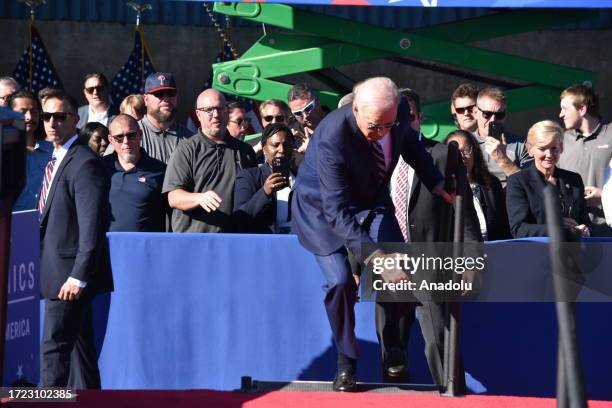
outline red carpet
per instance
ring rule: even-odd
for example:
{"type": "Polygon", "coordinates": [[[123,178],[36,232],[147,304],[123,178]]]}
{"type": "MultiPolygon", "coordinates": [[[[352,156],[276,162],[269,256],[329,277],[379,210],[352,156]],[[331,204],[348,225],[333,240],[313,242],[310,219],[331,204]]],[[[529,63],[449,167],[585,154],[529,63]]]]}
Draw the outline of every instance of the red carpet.
{"type": "MultiPolygon", "coordinates": [[[[260,394],[250,394],[216,391],[199,390],[177,391],[149,391],[136,390],[132,391],[80,391],[76,402],[64,403],[6,403],[2,406],[28,407],[65,408],[85,407],[92,408],[172,408],[195,407],[218,408],[370,408],[414,407],[423,408],[553,408],[557,405],[554,399],[542,398],[483,396],[472,395],[460,398],[446,398],[435,395],[415,394],[394,394],[360,393],[349,394],[287,391],[278,391],[260,394]]],[[[602,401],[590,401],[588,407],[593,408],[612,408],[612,402],[602,401]]]]}

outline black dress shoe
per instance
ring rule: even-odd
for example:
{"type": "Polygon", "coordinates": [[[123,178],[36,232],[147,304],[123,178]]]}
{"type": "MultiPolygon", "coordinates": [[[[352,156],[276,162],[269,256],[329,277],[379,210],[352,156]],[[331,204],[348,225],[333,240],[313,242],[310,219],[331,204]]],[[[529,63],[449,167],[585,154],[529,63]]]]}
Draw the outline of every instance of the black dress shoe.
{"type": "Polygon", "coordinates": [[[404,364],[398,364],[396,365],[392,365],[388,367],[387,368],[387,373],[386,371],[387,376],[394,378],[401,378],[405,377],[406,373],[406,365],[404,364]]]}
{"type": "Polygon", "coordinates": [[[336,391],[347,392],[354,391],[356,387],[355,375],[350,371],[346,370],[342,370],[337,373],[333,383],[333,390],[336,391]]]}

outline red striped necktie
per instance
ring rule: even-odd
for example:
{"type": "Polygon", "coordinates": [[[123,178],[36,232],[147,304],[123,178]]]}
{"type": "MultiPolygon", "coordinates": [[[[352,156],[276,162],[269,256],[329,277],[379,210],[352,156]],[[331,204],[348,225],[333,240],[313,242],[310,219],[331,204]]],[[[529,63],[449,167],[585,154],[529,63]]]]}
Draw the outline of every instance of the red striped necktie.
{"type": "Polygon", "coordinates": [[[376,174],[376,180],[379,185],[382,183],[386,176],[387,170],[384,153],[381,144],[376,141],[372,141],[374,142],[370,142],[372,153],[374,157],[375,162],[376,174]]]}
{"type": "Polygon", "coordinates": [[[57,160],[54,155],[51,160],[46,164],[45,171],[41,191],[39,201],[39,211],[41,215],[43,214],[52,180],[53,170],[55,164],[57,160]]]}

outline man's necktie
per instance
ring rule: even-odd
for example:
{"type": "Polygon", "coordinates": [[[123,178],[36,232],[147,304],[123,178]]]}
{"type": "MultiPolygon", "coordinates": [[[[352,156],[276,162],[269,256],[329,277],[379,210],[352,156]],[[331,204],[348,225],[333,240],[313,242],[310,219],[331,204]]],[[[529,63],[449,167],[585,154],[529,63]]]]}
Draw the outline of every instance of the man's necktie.
{"type": "Polygon", "coordinates": [[[51,160],[46,164],[45,171],[41,191],[39,201],[39,211],[42,216],[44,211],[49,190],[51,185],[53,170],[56,160],[54,155],[51,160]]]}
{"type": "Polygon", "coordinates": [[[370,143],[373,156],[374,156],[376,172],[376,179],[379,186],[385,178],[387,171],[384,154],[382,147],[378,142],[374,141],[370,143]]]}
{"type": "Polygon", "coordinates": [[[405,242],[408,242],[407,208],[407,190],[409,166],[400,156],[398,163],[399,168],[397,172],[395,183],[395,190],[392,198],[395,209],[395,216],[397,220],[405,242]]]}

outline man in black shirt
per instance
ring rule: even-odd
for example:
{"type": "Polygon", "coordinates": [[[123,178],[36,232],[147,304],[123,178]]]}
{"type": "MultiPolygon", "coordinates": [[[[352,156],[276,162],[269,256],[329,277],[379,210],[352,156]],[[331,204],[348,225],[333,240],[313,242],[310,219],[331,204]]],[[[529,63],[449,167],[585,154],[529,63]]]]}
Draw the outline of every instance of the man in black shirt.
{"type": "Polygon", "coordinates": [[[159,232],[165,231],[165,215],[167,211],[167,201],[161,191],[166,167],[164,163],[149,156],[141,147],[142,133],[136,120],[131,116],[124,114],[120,114],[112,120],[109,126],[110,141],[114,149],[114,154],[102,158],[110,181],[109,199],[111,216],[110,231],[159,232]]]}
{"type": "Polygon", "coordinates": [[[172,231],[177,232],[232,232],[235,228],[232,217],[234,184],[238,172],[242,169],[256,166],[255,154],[251,146],[230,136],[227,131],[228,115],[225,99],[221,93],[213,89],[207,89],[197,97],[196,111],[201,127],[197,134],[180,144],[170,158],[162,192],[168,193],[169,206],[173,208],[172,221],[172,231]]]}

